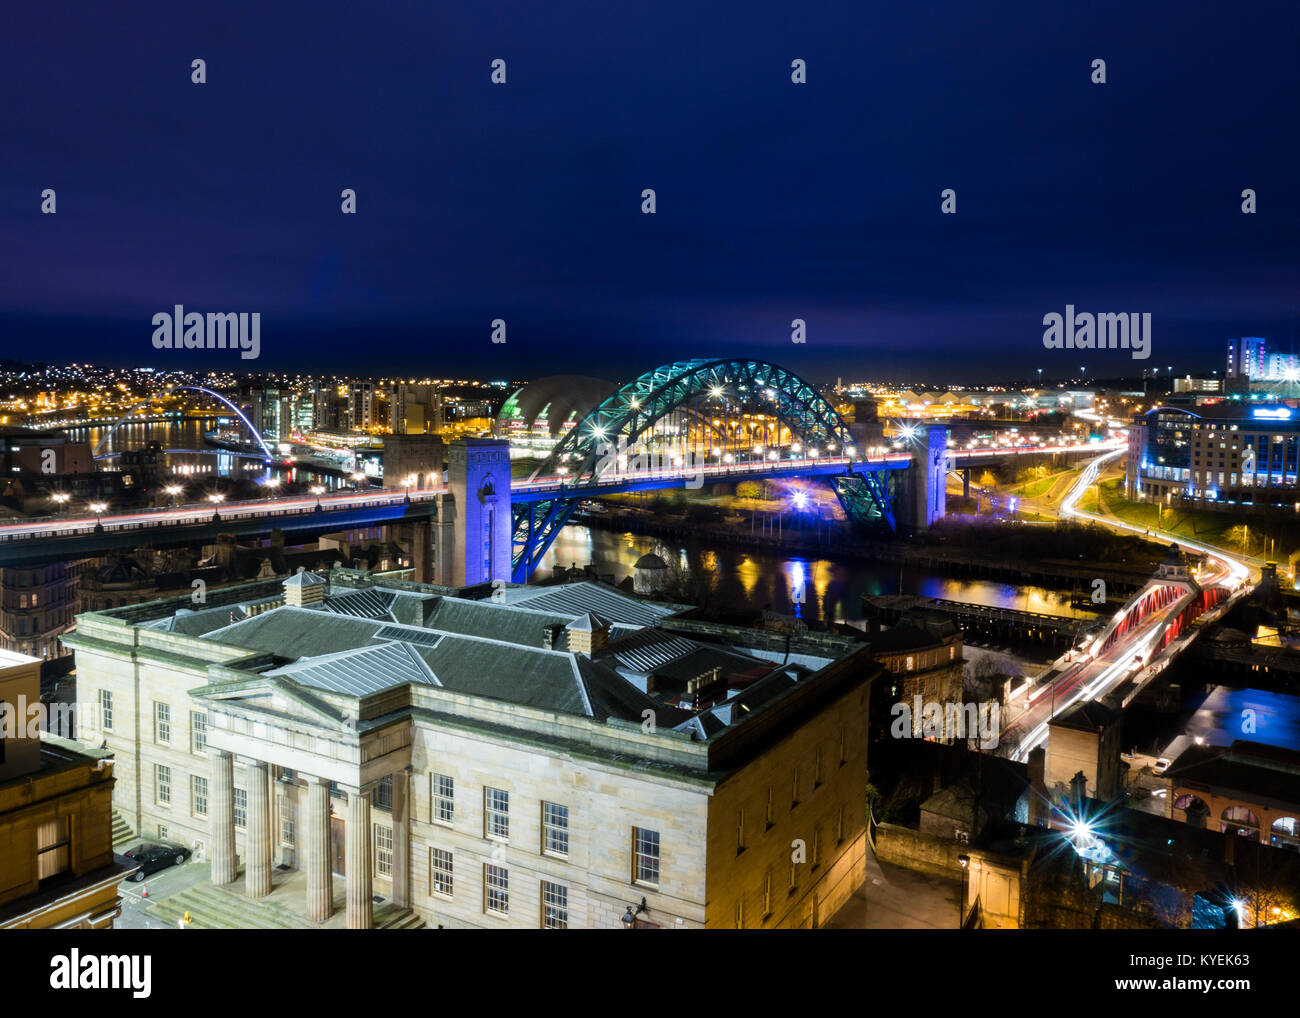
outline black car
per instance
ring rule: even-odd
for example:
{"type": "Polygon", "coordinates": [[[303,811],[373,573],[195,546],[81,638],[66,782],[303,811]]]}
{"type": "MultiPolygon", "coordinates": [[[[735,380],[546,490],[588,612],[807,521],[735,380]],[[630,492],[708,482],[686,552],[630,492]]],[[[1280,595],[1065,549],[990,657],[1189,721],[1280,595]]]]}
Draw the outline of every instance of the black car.
{"type": "Polygon", "coordinates": [[[145,876],[174,865],[181,865],[191,858],[192,852],[189,848],[162,843],[145,844],[125,853],[125,857],[139,864],[140,868],[130,879],[137,882],[143,880],[145,876]]]}

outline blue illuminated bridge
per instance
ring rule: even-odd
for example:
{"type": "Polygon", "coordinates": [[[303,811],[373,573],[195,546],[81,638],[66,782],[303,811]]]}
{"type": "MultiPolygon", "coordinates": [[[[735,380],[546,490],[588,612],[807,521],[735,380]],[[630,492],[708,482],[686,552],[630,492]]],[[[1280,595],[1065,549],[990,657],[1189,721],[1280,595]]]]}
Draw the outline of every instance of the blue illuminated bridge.
{"type": "MultiPolygon", "coordinates": [[[[921,429],[905,450],[864,449],[849,425],[809,383],[776,364],[753,360],[703,359],[667,364],[627,382],[581,415],[530,478],[511,480],[512,580],[524,583],[582,500],[611,494],[764,478],[810,478],[829,485],[854,525],[895,531],[902,511],[909,526],[924,526],[942,513],[946,472],[990,464],[1008,456],[1057,452],[1096,453],[1096,445],[947,451],[944,428],[921,429]]],[[[259,535],[276,528],[303,538],[336,530],[434,519],[456,480],[451,485],[407,490],[391,488],[234,502],[221,501],[130,511],[82,506],[64,514],[0,526],[0,567],[91,556],[146,545],[165,546],[212,540],[217,534],[259,535]]]]}

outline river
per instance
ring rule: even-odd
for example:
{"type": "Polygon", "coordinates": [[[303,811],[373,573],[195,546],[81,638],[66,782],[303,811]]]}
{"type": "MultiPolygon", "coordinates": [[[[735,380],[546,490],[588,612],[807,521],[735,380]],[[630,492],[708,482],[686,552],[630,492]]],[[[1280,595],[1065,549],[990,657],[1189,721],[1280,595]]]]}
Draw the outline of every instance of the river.
{"type": "MultiPolygon", "coordinates": [[[[261,483],[274,476],[283,483],[318,484],[328,490],[350,487],[352,482],[344,475],[278,464],[268,467],[258,458],[238,455],[225,450],[207,449],[203,434],[216,426],[218,422],[229,422],[230,418],[206,417],[189,417],[169,422],[129,421],[120,425],[105,446],[104,452],[141,449],[153,440],[166,449],[197,450],[193,452],[169,454],[164,457],[164,470],[170,480],[185,483],[208,479],[245,480],[261,483]]],[[[86,441],[94,448],[109,431],[108,426],[77,426],[63,429],[73,441],[86,441]]],[[[101,461],[100,469],[116,469],[116,458],[101,461]]]]}
{"type": "Polygon", "coordinates": [[[596,564],[602,574],[613,574],[616,582],[630,575],[637,559],[647,552],[656,552],[669,562],[716,572],[723,603],[755,611],[769,610],[820,620],[853,620],[862,618],[861,596],[903,593],[1029,611],[1095,619],[1095,613],[1072,609],[1070,594],[1039,587],[948,577],[895,564],[835,561],[831,559],[746,550],[730,546],[717,550],[695,543],[572,525],[563,528],[539,565],[537,577],[547,578],[555,566],[596,564]],[[803,588],[804,604],[794,605],[790,592],[803,588]]]}

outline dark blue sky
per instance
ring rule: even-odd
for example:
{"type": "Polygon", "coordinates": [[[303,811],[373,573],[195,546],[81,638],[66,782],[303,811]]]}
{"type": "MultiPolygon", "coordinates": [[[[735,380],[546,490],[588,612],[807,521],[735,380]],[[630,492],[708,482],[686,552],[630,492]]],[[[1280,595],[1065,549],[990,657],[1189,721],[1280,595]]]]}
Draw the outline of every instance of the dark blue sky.
{"type": "Polygon", "coordinates": [[[1127,355],[1044,351],[1042,316],[1073,302],[1080,310],[1152,312],[1155,356],[1144,366],[1219,369],[1228,335],[1265,335],[1285,348],[1300,307],[1300,151],[1294,105],[1300,92],[1300,4],[1270,3],[818,2],[469,4],[385,3],[53,3],[12,6],[0,44],[0,356],[122,364],[232,364],[229,354],[157,353],[150,344],[152,314],[182,302],[189,310],[262,312],[262,359],[240,367],[523,377],[555,371],[622,376],[676,357],[733,353],[771,358],[810,376],[993,380],[1011,373],[1139,370],[1127,355]],[[357,189],[358,215],[339,213],[343,187],[357,189]],[[40,191],[57,189],[58,214],[40,215],[40,191]],[[940,191],[957,190],[958,215],[940,215],[940,191]],[[657,189],[658,214],[640,214],[642,188],[657,189]],[[488,323],[507,319],[508,344],[492,345],[488,323]],[[794,57],[808,61],[808,85],[789,82],[794,57]],[[507,60],[508,84],[490,84],[490,61],[507,60]],[[789,321],[808,321],[807,345],[791,344],[789,321]],[[193,58],[207,60],[208,84],[190,84],[193,58]],[[1240,192],[1255,188],[1260,212],[1242,215],[1240,192]],[[1090,62],[1106,59],[1108,84],[1090,83],[1090,62]]]}

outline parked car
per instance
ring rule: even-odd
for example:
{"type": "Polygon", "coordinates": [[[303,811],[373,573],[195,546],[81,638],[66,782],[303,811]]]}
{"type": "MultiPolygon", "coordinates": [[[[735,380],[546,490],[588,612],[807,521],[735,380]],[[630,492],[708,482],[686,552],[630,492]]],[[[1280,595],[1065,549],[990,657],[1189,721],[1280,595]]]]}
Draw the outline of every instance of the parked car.
{"type": "Polygon", "coordinates": [[[1171,765],[1172,761],[1168,758],[1163,757],[1158,758],[1152,769],[1154,775],[1163,775],[1171,765]]]}
{"type": "Polygon", "coordinates": [[[182,865],[192,857],[191,849],[173,844],[159,843],[146,843],[125,853],[125,857],[139,864],[140,868],[130,879],[137,882],[143,880],[146,875],[165,869],[173,865],[182,865]]]}

